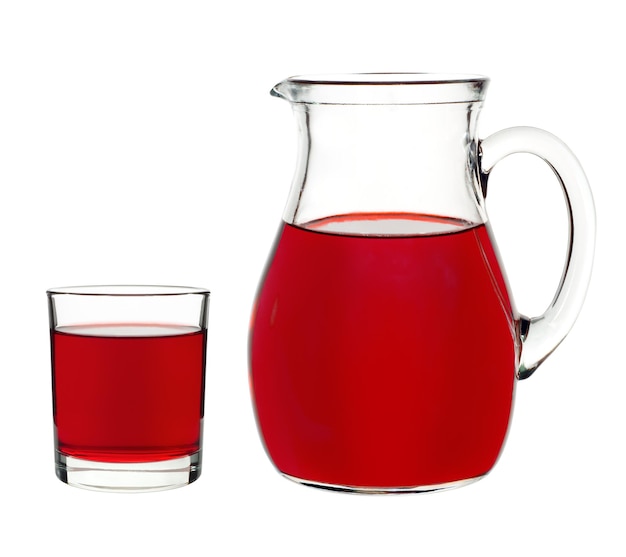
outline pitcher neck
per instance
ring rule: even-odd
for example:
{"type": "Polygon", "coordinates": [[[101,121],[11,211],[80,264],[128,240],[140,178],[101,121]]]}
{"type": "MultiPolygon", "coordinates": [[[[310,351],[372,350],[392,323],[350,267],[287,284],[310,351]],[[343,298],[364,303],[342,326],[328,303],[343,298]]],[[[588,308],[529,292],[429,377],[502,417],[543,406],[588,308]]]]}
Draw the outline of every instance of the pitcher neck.
{"type": "Polygon", "coordinates": [[[355,214],[407,214],[454,219],[472,224],[485,222],[482,193],[478,184],[476,126],[485,86],[484,82],[457,81],[442,83],[425,80],[403,85],[393,82],[357,84],[353,82],[311,82],[299,78],[276,86],[272,92],[291,101],[298,127],[298,159],[284,218],[286,222],[301,225],[327,218],[355,214]]]}

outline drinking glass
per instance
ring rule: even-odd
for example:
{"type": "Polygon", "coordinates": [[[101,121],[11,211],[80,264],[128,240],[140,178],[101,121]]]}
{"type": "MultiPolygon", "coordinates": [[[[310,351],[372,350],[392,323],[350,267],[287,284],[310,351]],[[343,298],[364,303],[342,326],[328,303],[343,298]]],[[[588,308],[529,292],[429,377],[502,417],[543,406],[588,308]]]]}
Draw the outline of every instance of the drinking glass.
{"type": "Polygon", "coordinates": [[[54,288],[47,291],[51,337],[53,409],[57,477],[63,482],[82,488],[105,491],[155,491],[179,487],[193,482],[200,477],[209,291],[201,288],[170,286],[128,286],[117,285],[54,288]]]}

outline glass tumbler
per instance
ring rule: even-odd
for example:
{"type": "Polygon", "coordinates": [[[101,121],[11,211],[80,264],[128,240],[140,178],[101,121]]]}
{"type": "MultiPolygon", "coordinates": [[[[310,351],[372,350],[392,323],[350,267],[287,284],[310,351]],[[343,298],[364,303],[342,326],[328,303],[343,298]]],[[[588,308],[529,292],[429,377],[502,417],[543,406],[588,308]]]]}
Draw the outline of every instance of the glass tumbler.
{"type": "Polygon", "coordinates": [[[200,476],[209,290],[174,286],[116,286],[55,287],[47,291],[50,325],[54,430],[57,478],[70,485],[101,491],[153,491],[174,488],[191,483],[200,476]]]}

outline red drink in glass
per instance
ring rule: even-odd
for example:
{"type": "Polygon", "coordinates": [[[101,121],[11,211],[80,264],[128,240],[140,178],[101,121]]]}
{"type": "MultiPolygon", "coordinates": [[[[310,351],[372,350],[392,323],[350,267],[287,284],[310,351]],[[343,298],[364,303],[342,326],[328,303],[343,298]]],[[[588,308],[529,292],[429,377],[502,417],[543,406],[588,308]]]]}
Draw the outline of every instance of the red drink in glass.
{"type": "Polygon", "coordinates": [[[58,450],[67,455],[83,459],[107,462],[136,462],[174,459],[199,451],[203,410],[203,383],[205,331],[173,326],[110,326],[101,327],[71,327],[53,333],[54,420],[58,442],[58,450]]]}

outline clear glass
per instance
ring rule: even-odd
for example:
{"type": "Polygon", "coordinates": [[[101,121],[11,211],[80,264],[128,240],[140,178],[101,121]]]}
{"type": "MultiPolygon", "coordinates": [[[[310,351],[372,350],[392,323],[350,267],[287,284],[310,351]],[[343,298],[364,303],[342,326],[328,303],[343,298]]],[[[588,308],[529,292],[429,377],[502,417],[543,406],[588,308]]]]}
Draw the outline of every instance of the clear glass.
{"type": "Polygon", "coordinates": [[[489,79],[474,75],[398,74],[295,76],[276,85],[271,93],[290,102],[296,118],[298,149],[296,168],[279,233],[257,293],[250,330],[250,380],[260,434],[271,461],[284,476],[308,485],[364,493],[428,491],[464,485],[487,474],[500,454],[508,430],[516,380],[529,376],[566,335],[580,310],[590,277],[595,233],[593,197],[578,161],[562,142],[547,132],[530,128],[510,128],[481,141],[476,127],[489,79]],[[490,171],[498,160],[517,151],[536,154],[550,165],[564,191],[570,218],[569,255],[552,304],[540,317],[527,318],[517,311],[500,261],[488,218],[485,197],[490,171]]]}
{"type": "Polygon", "coordinates": [[[164,490],[186,485],[196,480],[201,472],[202,432],[209,291],[198,287],[114,285],[55,288],[47,291],[51,337],[53,408],[57,478],[71,485],[94,490],[134,492],[164,490]]]}
{"type": "Polygon", "coordinates": [[[374,74],[357,76],[320,77],[318,82],[306,77],[292,78],[276,86],[271,92],[291,102],[297,123],[299,152],[296,170],[284,217],[285,222],[300,225],[331,216],[359,213],[429,214],[454,218],[473,223],[486,221],[479,181],[476,128],[477,119],[487,85],[486,77],[462,76],[439,82],[427,74],[374,74]]]}

